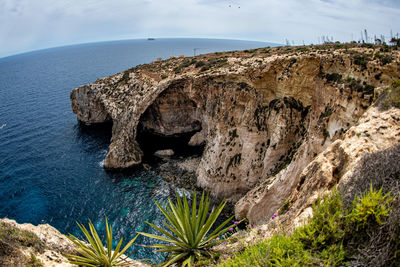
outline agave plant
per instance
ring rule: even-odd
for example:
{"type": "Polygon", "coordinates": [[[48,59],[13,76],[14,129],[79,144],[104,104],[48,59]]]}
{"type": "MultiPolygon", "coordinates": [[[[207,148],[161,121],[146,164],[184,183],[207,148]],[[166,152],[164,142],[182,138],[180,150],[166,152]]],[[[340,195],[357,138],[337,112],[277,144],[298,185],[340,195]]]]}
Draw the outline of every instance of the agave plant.
{"type": "Polygon", "coordinates": [[[208,217],[209,208],[210,204],[209,195],[205,196],[204,191],[197,210],[196,199],[196,192],[194,192],[191,213],[186,196],[184,194],[183,199],[176,193],[176,205],[169,199],[169,204],[164,209],[159,203],[155,202],[168,221],[163,221],[163,224],[170,230],[168,231],[163,229],[148,222],[145,222],[163,234],[165,236],[161,236],[145,233],[138,233],[145,236],[167,242],[168,244],[160,244],[149,246],[155,248],[161,248],[156,252],[170,252],[170,255],[162,265],[165,266],[181,261],[183,266],[193,266],[194,262],[200,258],[212,256],[209,248],[221,242],[215,239],[227,232],[233,225],[223,228],[232,220],[233,216],[225,221],[217,227],[207,236],[225,206],[226,201],[221,202],[217,208],[213,208],[208,217]]]}
{"type": "Polygon", "coordinates": [[[112,230],[108,223],[107,218],[105,218],[106,228],[106,234],[107,248],[104,247],[91,221],[89,219],[89,226],[90,232],[86,229],[84,225],[77,222],[79,227],[85,236],[89,244],[83,242],[71,234],[66,237],[70,240],[78,247],[74,249],[80,254],[78,255],[73,255],[71,254],[65,255],[71,264],[76,264],[82,266],[103,266],[107,267],[116,266],[125,266],[129,265],[126,259],[122,259],[121,257],[125,252],[134,242],[138,236],[137,234],[120,252],[123,239],[122,237],[113,252],[112,249],[112,230]]]}

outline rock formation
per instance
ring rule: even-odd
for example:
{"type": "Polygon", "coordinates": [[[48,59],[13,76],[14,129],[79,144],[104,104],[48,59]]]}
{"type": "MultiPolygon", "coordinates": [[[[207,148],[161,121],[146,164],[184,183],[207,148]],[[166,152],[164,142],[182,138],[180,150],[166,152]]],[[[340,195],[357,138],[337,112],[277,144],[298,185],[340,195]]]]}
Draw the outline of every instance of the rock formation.
{"type": "MultiPolygon", "coordinates": [[[[75,254],[75,245],[65,236],[48,224],[43,224],[36,226],[27,223],[19,225],[16,221],[5,218],[0,219],[0,266],[44,266],[49,267],[60,266],[71,267],[76,265],[68,263],[68,260],[62,255],[69,254],[75,254]]],[[[129,266],[143,267],[148,265],[129,259],[129,266]]]]}
{"type": "Polygon", "coordinates": [[[61,255],[63,254],[74,254],[74,244],[58,231],[49,225],[44,225],[34,226],[31,224],[18,224],[15,220],[6,219],[0,219],[0,266],[40,266],[39,262],[44,266],[77,266],[75,265],[69,264],[66,258],[61,255]]]}
{"type": "Polygon", "coordinates": [[[103,167],[110,169],[128,168],[140,164],[144,154],[136,140],[138,127],[146,132],[167,136],[196,132],[189,141],[190,145],[206,144],[197,170],[197,184],[217,197],[225,197],[236,203],[235,212],[238,218],[247,217],[253,222],[263,222],[287,200],[298,186],[313,160],[322,157],[320,153],[330,146],[340,147],[337,142],[350,134],[349,129],[357,123],[372,103],[375,88],[384,88],[400,77],[400,52],[394,51],[386,54],[393,59],[390,63],[380,61],[379,48],[362,48],[356,45],[342,45],[336,49],[332,46],[322,47],[270,48],[239,52],[219,53],[188,58],[171,59],[140,66],[74,89],[71,93],[72,108],[80,121],[87,123],[98,123],[111,120],[113,124],[111,143],[103,167]]]}

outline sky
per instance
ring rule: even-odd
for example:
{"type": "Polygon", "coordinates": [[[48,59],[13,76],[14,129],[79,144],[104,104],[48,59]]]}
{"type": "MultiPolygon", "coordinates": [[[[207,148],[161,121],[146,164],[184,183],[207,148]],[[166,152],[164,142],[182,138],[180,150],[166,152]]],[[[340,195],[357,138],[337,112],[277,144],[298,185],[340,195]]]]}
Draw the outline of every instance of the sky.
{"type": "Polygon", "coordinates": [[[61,0],[0,0],[0,58],[6,56],[39,49],[66,45],[101,41],[146,38],[150,37],[159,38],[214,38],[248,40],[282,43],[288,41],[297,45],[315,43],[322,41],[321,36],[327,36],[337,41],[359,40],[365,28],[370,36],[382,34],[389,38],[391,29],[394,35],[400,31],[400,0],[61,0]]]}

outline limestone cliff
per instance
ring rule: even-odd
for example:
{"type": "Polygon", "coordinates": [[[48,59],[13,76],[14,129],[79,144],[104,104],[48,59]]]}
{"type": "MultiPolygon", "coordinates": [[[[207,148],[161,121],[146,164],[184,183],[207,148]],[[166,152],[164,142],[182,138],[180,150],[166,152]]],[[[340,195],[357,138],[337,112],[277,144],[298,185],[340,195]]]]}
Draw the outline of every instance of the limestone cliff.
{"type": "Polygon", "coordinates": [[[68,263],[67,259],[62,254],[74,254],[74,244],[54,228],[49,225],[44,225],[34,226],[31,224],[19,224],[15,221],[4,218],[0,220],[0,266],[77,266],[68,263]]]}
{"type": "Polygon", "coordinates": [[[363,48],[356,45],[339,45],[339,46],[284,48],[269,48],[238,52],[218,53],[188,58],[177,58],[143,65],[74,89],[71,93],[72,108],[80,121],[87,123],[97,123],[111,120],[113,124],[111,142],[104,164],[105,168],[114,169],[131,167],[141,163],[143,153],[136,139],[139,128],[146,132],[167,136],[196,132],[188,144],[195,145],[206,144],[197,171],[197,184],[218,197],[226,197],[236,203],[235,212],[237,217],[247,217],[253,222],[261,222],[273,214],[296,189],[303,176],[303,171],[320,153],[346,135],[351,127],[357,124],[373,100],[375,88],[387,86],[400,76],[400,51],[380,52],[379,47],[363,48]],[[382,62],[382,53],[391,60],[382,62]]]}

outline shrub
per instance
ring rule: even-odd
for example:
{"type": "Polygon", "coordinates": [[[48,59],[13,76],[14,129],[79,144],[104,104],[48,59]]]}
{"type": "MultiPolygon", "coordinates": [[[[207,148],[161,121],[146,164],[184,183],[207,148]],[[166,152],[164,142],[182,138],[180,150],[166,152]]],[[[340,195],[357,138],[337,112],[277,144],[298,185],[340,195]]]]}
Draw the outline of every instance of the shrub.
{"type": "Polygon", "coordinates": [[[332,194],[321,199],[317,199],[313,206],[313,216],[306,225],[299,228],[295,231],[294,236],[300,240],[304,244],[305,248],[321,250],[325,247],[336,243],[342,239],[345,235],[344,228],[344,215],[342,197],[336,189],[332,194]]]}
{"type": "Polygon", "coordinates": [[[169,207],[163,208],[157,201],[156,204],[169,222],[163,222],[169,231],[163,229],[148,222],[145,222],[167,237],[144,233],[139,233],[145,236],[170,243],[168,245],[162,244],[149,246],[161,249],[156,252],[171,252],[168,258],[162,265],[167,266],[177,262],[181,262],[183,266],[193,266],[196,261],[205,257],[211,257],[212,253],[209,248],[221,242],[213,240],[230,230],[234,225],[224,228],[234,216],[225,221],[208,234],[224,208],[226,201],[222,201],[217,208],[213,208],[208,216],[210,202],[209,195],[205,196],[204,191],[197,210],[197,204],[196,193],[194,191],[191,212],[189,206],[188,201],[185,194],[182,200],[176,192],[176,201],[175,205],[169,198],[169,207]]]}
{"type": "Polygon", "coordinates": [[[195,64],[195,68],[198,68],[203,66],[207,64],[203,61],[199,61],[195,64]]]}
{"type": "Polygon", "coordinates": [[[89,226],[90,232],[81,224],[77,223],[79,227],[85,236],[90,245],[83,242],[71,234],[66,237],[70,240],[78,247],[74,249],[81,255],[74,255],[68,254],[66,256],[70,263],[85,266],[103,266],[107,267],[116,266],[122,266],[129,265],[125,260],[121,258],[127,249],[131,246],[138,236],[137,234],[120,252],[120,249],[123,241],[122,237],[116,247],[114,253],[112,250],[112,230],[108,223],[107,218],[105,218],[106,228],[106,232],[107,250],[103,245],[91,221],[89,219],[89,226]]]}
{"type": "Polygon", "coordinates": [[[400,108],[400,80],[394,80],[391,87],[389,87],[383,90],[382,94],[380,94],[378,100],[377,98],[376,104],[379,108],[384,110],[388,109],[392,107],[400,108]]]}
{"type": "Polygon", "coordinates": [[[363,228],[369,224],[376,224],[380,225],[384,224],[384,219],[389,216],[389,205],[393,200],[393,198],[389,197],[390,193],[384,194],[382,192],[382,188],[377,191],[373,189],[371,184],[369,192],[365,193],[360,197],[354,199],[352,211],[348,216],[349,221],[356,224],[357,231],[360,227],[363,228]]]}
{"type": "Polygon", "coordinates": [[[29,247],[33,248],[36,252],[43,252],[45,245],[36,234],[25,230],[22,230],[12,225],[7,223],[1,222],[0,225],[0,242],[3,242],[7,244],[11,244],[14,247],[22,246],[25,247],[29,247]]]}
{"type": "Polygon", "coordinates": [[[208,70],[211,68],[207,65],[203,66],[200,70],[200,72],[203,72],[208,70]]]}
{"type": "Polygon", "coordinates": [[[342,78],[342,75],[338,73],[333,73],[331,74],[326,74],[325,77],[326,78],[328,82],[341,82],[342,78]]]}
{"type": "MultiPolygon", "coordinates": [[[[344,204],[342,195],[335,189],[330,195],[317,199],[313,206],[313,215],[305,225],[294,230],[292,235],[275,234],[269,239],[248,247],[241,253],[219,265],[222,266],[334,266],[355,265],[363,266],[362,261],[357,254],[364,247],[374,241],[371,237],[371,233],[367,231],[354,231],[354,224],[364,226],[368,225],[371,229],[377,225],[386,225],[384,219],[390,212],[389,204],[394,200],[388,193],[384,195],[381,189],[377,191],[371,188],[360,197],[354,199],[353,205],[347,208],[344,204]]],[[[396,258],[388,258],[386,263],[396,266],[396,258]]],[[[395,252],[400,248],[398,243],[392,253],[392,257],[396,256],[395,252]]],[[[396,232],[396,237],[400,234],[396,232]]]]}
{"type": "Polygon", "coordinates": [[[358,54],[353,57],[354,64],[361,66],[361,67],[364,71],[367,67],[367,64],[370,59],[366,56],[359,54],[358,54]]]}

